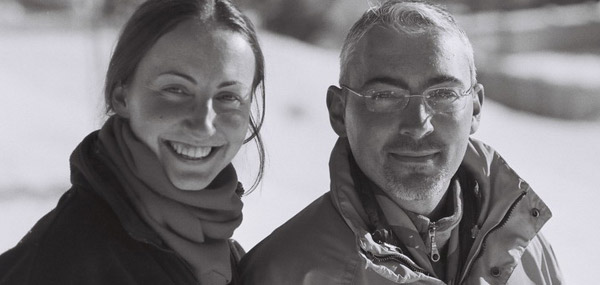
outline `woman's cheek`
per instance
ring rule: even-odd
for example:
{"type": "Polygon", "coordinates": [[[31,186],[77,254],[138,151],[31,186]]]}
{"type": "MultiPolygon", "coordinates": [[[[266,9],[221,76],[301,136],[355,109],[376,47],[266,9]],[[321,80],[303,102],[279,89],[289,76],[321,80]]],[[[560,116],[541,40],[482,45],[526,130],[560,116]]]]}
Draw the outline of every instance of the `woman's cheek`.
{"type": "Polygon", "coordinates": [[[238,138],[235,140],[243,140],[245,137],[248,130],[249,124],[249,112],[240,111],[236,111],[218,115],[218,119],[219,125],[228,136],[238,138]]]}
{"type": "Polygon", "coordinates": [[[188,111],[185,105],[177,103],[169,102],[166,100],[154,100],[148,107],[148,117],[153,117],[154,120],[163,120],[178,119],[184,116],[188,111]]]}

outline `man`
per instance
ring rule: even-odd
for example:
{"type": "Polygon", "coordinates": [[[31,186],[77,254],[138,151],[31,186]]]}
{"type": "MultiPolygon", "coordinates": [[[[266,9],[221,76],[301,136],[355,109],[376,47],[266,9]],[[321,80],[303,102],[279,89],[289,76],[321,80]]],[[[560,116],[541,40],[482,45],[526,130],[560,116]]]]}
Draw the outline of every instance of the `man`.
{"type": "Polygon", "coordinates": [[[477,82],[472,48],[464,32],[447,12],[431,4],[391,0],[366,12],[352,28],[342,48],[340,87],[331,86],[326,94],[331,124],[339,139],[332,152],[330,163],[331,189],[255,247],[243,260],[241,274],[245,284],[398,284],[560,284],[562,278],[551,248],[539,231],[552,213],[533,191],[491,147],[468,137],[478,129],[484,95],[483,86],[477,82]]]}

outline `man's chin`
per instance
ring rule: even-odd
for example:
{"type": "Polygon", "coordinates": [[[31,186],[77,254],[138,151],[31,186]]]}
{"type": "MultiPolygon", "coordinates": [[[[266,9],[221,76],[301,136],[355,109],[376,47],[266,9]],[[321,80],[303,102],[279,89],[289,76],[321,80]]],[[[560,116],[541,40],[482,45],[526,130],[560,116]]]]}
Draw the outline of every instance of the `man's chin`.
{"type": "Polygon", "coordinates": [[[430,200],[434,198],[439,194],[440,190],[439,188],[423,188],[419,189],[413,188],[402,188],[397,186],[391,190],[389,194],[398,199],[408,201],[425,201],[430,200]]]}
{"type": "Polygon", "coordinates": [[[385,175],[387,186],[385,190],[389,194],[401,200],[414,201],[420,201],[432,199],[444,192],[446,187],[442,178],[438,176],[420,175],[413,175],[410,177],[404,178],[395,176],[385,175]]]}

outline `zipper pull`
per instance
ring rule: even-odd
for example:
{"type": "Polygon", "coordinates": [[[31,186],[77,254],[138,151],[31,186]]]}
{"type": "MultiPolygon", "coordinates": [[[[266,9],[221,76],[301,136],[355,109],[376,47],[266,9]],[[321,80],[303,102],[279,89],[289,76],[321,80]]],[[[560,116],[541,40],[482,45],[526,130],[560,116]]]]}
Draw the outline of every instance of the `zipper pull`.
{"type": "Polygon", "coordinates": [[[430,252],[430,259],[434,262],[438,262],[440,259],[440,255],[437,246],[435,238],[436,231],[436,227],[435,222],[431,222],[429,226],[428,235],[429,233],[431,251],[430,252]]]}
{"type": "Polygon", "coordinates": [[[472,229],[471,230],[471,235],[472,239],[475,239],[479,233],[480,229],[478,225],[474,225],[472,229]]]}

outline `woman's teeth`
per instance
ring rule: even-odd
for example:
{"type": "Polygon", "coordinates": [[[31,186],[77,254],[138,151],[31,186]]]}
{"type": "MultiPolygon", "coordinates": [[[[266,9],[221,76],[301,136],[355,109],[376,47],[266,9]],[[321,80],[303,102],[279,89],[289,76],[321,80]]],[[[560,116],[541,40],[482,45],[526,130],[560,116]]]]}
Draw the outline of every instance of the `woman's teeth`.
{"type": "Polygon", "coordinates": [[[185,144],[174,142],[169,142],[170,145],[175,152],[180,155],[186,158],[193,159],[200,159],[205,157],[209,154],[210,154],[212,147],[196,147],[185,144]]]}

